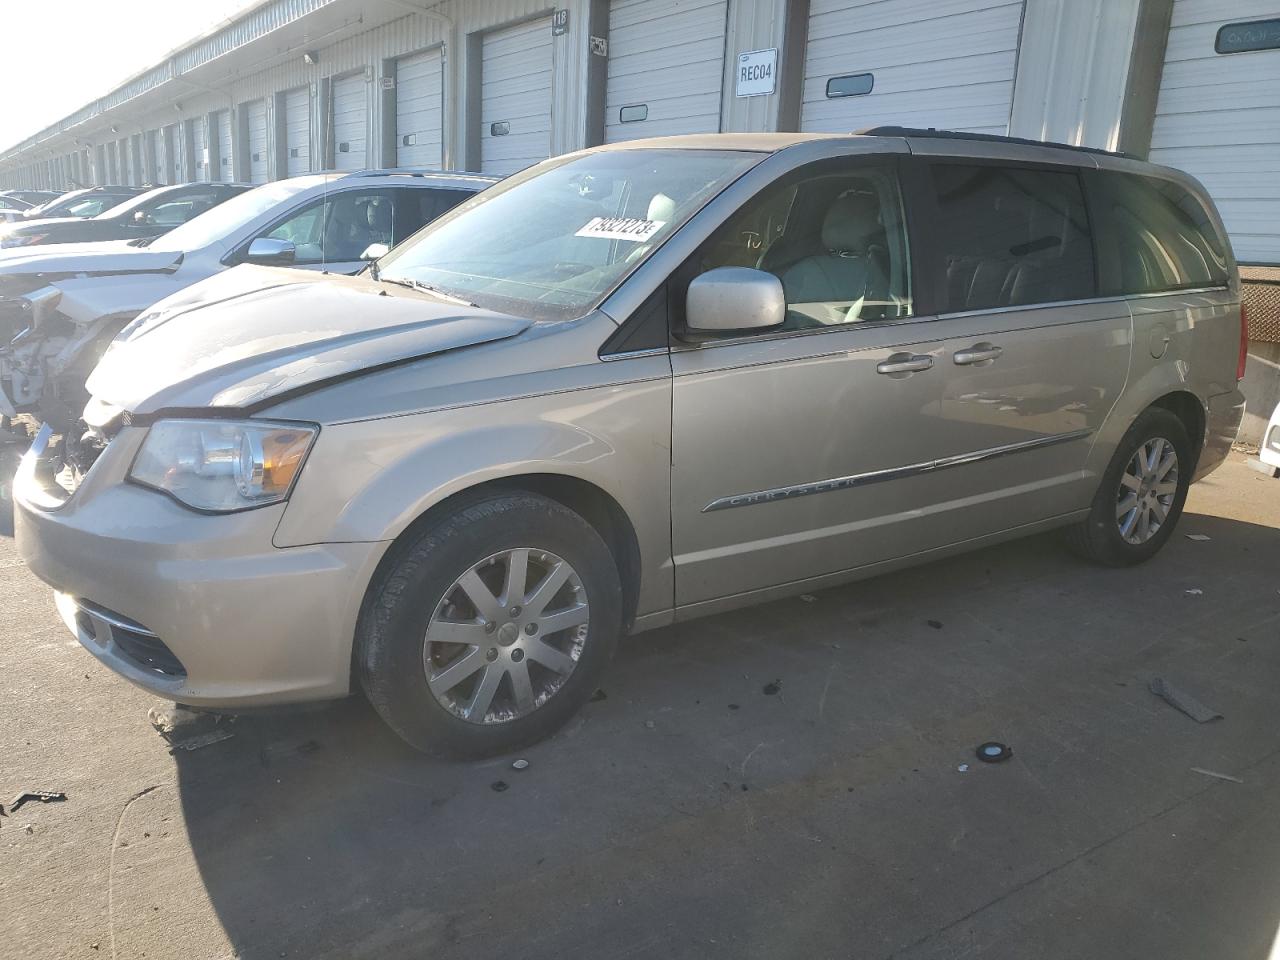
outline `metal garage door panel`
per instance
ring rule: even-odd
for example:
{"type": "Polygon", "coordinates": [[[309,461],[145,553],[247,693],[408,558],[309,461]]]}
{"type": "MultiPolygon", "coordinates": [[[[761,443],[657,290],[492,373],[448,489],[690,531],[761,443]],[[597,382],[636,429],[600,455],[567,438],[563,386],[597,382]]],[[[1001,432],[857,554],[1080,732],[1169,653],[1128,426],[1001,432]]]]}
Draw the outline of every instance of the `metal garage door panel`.
{"type": "Polygon", "coordinates": [[[401,167],[421,167],[439,169],[443,162],[443,101],[442,58],[439,49],[400,59],[396,62],[396,149],[397,165],[401,167]]]}
{"type": "Polygon", "coordinates": [[[231,111],[225,110],[217,113],[216,118],[218,134],[218,165],[215,178],[227,182],[233,182],[235,178],[235,169],[233,149],[231,111]]]}
{"type": "Polygon", "coordinates": [[[162,130],[151,130],[146,134],[145,141],[146,146],[150,153],[150,170],[155,182],[160,185],[168,182],[165,172],[166,170],[162,130]]]}
{"type": "Polygon", "coordinates": [[[341,170],[358,170],[366,167],[367,110],[367,84],[363,72],[335,80],[332,87],[334,148],[335,168],[341,170]]]}
{"type": "Polygon", "coordinates": [[[1153,131],[1150,160],[1189,171],[1205,184],[1220,210],[1238,261],[1280,264],[1280,50],[1221,55],[1213,50],[1217,30],[1226,23],[1277,16],[1274,0],[1175,0],[1153,131]]]}
{"type": "Polygon", "coordinates": [[[553,60],[550,18],[542,18],[485,34],[482,44],[481,139],[481,168],[483,172],[506,176],[550,156],[553,60]]]}
{"type": "Polygon", "coordinates": [[[609,17],[609,53],[606,98],[606,142],[635,138],[719,131],[727,12],[727,0],[612,0],[609,17]],[[629,122],[622,121],[622,108],[628,107],[629,122]]]}
{"type": "Polygon", "coordinates": [[[1023,6],[1022,0],[886,0],[870,4],[865,0],[813,0],[810,10],[809,36],[805,59],[801,130],[817,132],[845,132],[880,124],[935,127],[996,134],[1007,134],[1023,6]],[[827,83],[833,77],[872,73],[875,85],[868,95],[828,98],[827,83]]]}
{"type": "Polygon", "coordinates": [[[254,185],[268,182],[269,163],[267,111],[265,100],[251,101],[247,106],[247,115],[250,180],[254,185]]]}
{"type": "Polygon", "coordinates": [[[211,163],[213,159],[210,154],[206,132],[206,121],[202,118],[191,121],[191,125],[196,165],[195,180],[208,181],[213,180],[211,163]]]}
{"type": "Polygon", "coordinates": [[[310,103],[309,88],[303,87],[286,92],[284,99],[286,144],[286,172],[288,176],[297,176],[310,172],[310,103]]]}

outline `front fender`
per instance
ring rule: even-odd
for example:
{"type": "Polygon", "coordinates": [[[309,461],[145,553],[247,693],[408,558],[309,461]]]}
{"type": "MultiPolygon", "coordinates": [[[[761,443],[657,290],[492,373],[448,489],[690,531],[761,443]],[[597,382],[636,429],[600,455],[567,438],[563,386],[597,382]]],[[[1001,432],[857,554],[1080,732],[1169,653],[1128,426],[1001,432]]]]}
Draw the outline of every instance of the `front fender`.
{"type": "Polygon", "coordinates": [[[672,596],[670,533],[670,379],[662,378],[411,415],[323,427],[275,535],[276,546],[287,547],[318,543],[393,541],[430,508],[453,495],[490,481],[549,474],[573,478],[596,486],[620,504],[636,532],[642,569],[638,614],[669,608],[672,596]]]}

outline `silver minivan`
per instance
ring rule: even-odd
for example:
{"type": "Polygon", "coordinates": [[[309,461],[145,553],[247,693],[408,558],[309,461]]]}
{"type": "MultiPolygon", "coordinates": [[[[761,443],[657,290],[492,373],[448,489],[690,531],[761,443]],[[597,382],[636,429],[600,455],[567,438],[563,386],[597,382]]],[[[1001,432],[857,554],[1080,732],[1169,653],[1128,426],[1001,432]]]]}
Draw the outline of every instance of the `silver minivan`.
{"type": "Polygon", "coordinates": [[[474,755],[507,750],[553,732],[592,694],[621,635],[822,587],[1057,527],[1085,557],[1119,568],[1148,559],[1170,538],[1190,484],[1224,461],[1243,413],[1241,287],[1222,224],[1203,188],[1187,175],[1114,154],[993,137],[883,127],[863,135],[707,135],[617,144],[551,158],[466,201],[356,277],[241,265],[159,303],[114,343],[90,379],[80,458],[69,464],[47,429],[24,460],[16,484],[18,548],[86,649],[124,677],[166,699],[221,710],[364,693],[396,732],[422,750],[474,755]]]}

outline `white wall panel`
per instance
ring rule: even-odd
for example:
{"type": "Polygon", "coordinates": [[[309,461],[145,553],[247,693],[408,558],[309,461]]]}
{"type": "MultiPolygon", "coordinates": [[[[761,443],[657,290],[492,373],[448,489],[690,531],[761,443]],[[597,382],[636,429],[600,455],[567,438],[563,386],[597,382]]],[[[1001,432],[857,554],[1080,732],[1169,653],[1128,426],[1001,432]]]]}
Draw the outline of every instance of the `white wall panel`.
{"type": "Polygon", "coordinates": [[[443,91],[443,58],[440,48],[398,59],[395,65],[396,128],[396,165],[402,167],[421,167],[439,169],[443,163],[443,124],[444,114],[443,91]]]}
{"type": "Polygon", "coordinates": [[[484,33],[482,41],[480,129],[481,167],[482,172],[508,175],[551,155],[552,101],[554,62],[550,18],[541,18],[484,33]]]}

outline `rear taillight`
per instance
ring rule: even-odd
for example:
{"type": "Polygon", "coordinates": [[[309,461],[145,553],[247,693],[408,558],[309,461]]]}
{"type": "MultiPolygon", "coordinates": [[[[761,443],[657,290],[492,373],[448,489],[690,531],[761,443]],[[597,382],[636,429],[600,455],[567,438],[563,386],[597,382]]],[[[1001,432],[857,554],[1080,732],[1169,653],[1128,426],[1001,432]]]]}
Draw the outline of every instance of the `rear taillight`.
{"type": "Polygon", "coordinates": [[[1237,382],[1244,380],[1248,352],[1249,332],[1247,316],[1245,305],[1241,303],[1240,314],[1240,338],[1237,371],[1237,382]]]}

